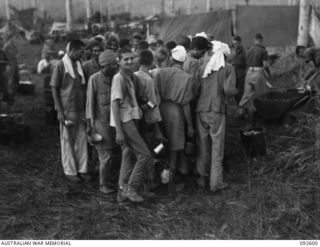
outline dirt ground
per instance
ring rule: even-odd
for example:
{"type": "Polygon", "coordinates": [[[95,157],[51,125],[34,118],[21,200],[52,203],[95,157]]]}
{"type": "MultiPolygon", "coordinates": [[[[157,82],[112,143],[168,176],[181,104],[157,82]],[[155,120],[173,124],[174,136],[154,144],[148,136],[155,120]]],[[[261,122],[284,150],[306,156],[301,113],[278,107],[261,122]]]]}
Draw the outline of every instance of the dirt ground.
{"type": "MultiPolygon", "coordinates": [[[[314,124],[318,121],[317,116],[307,115],[290,126],[285,126],[280,123],[266,125],[267,156],[253,160],[246,158],[239,137],[240,123],[231,113],[228,117],[225,162],[225,179],[232,184],[230,189],[217,194],[198,190],[194,184],[195,177],[188,178],[185,190],[168,195],[165,189],[158,190],[156,198],[140,204],[131,204],[117,205],[115,194],[108,196],[99,193],[97,177],[91,182],[75,186],[64,178],[60,161],[58,129],[46,125],[44,119],[44,98],[42,77],[34,74],[32,78],[36,83],[36,92],[34,96],[18,95],[13,109],[23,111],[32,130],[32,138],[27,144],[15,146],[0,146],[0,239],[319,239],[320,225],[320,201],[319,166],[317,160],[317,152],[313,149],[315,140],[314,124]]],[[[29,69],[34,69],[40,56],[41,45],[24,44],[19,57],[20,63],[25,63],[29,69]]],[[[283,71],[275,76],[278,87],[293,86],[294,68],[291,72],[283,71]]]]}

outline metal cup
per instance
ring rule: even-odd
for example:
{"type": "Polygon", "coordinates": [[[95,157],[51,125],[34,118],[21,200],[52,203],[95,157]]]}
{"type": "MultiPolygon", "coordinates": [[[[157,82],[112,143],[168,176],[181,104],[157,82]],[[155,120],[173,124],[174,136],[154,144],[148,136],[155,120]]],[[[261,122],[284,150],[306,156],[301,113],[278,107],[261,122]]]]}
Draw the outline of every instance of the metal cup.
{"type": "Polygon", "coordinates": [[[161,143],[154,149],[154,153],[157,154],[159,154],[164,148],[164,147],[163,143],[161,143]]]}
{"type": "Polygon", "coordinates": [[[147,104],[150,109],[154,109],[156,106],[156,104],[151,101],[148,101],[147,104]]]}

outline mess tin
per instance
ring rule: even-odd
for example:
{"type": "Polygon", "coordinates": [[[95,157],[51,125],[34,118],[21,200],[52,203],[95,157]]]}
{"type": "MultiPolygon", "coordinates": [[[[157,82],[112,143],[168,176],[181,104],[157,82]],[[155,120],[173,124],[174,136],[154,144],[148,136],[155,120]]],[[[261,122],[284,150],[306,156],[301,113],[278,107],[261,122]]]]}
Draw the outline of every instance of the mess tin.
{"type": "Polygon", "coordinates": [[[99,144],[103,139],[103,138],[100,134],[96,133],[92,133],[89,137],[89,138],[93,145],[94,144],[99,144]]]}

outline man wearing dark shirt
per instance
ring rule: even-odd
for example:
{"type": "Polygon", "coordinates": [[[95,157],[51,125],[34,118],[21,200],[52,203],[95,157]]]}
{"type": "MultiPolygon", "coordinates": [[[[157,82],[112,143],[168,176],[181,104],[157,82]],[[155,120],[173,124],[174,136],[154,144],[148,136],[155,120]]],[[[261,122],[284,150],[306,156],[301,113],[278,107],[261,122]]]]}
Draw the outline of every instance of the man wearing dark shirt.
{"type": "Polygon", "coordinates": [[[243,94],[244,88],[244,84],[246,73],[247,68],[246,57],[246,53],[244,48],[241,43],[241,37],[239,36],[234,36],[232,40],[233,49],[232,50],[231,64],[232,64],[235,70],[236,76],[236,87],[238,90],[238,92],[235,97],[237,103],[239,103],[243,94]]]}
{"type": "Polygon", "coordinates": [[[3,45],[3,41],[1,37],[0,38],[0,77],[0,90],[2,91],[3,95],[3,100],[6,101],[9,99],[8,84],[7,69],[7,65],[8,67],[10,63],[6,55],[6,54],[2,49],[3,45]]]}
{"type": "Polygon", "coordinates": [[[247,52],[247,62],[248,70],[246,75],[245,80],[244,92],[239,104],[240,109],[239,112],[241,116],[247,110],[251,115],[255,110],[255,106],[254,108],[253,100],[257,97],[263,94],[267,91],[267,79],[271,76],[270,71],[268,63],[268,54],[266,49],[263,44],[263,37],[260,33],[255,35],[254,44],[247,52]]]}

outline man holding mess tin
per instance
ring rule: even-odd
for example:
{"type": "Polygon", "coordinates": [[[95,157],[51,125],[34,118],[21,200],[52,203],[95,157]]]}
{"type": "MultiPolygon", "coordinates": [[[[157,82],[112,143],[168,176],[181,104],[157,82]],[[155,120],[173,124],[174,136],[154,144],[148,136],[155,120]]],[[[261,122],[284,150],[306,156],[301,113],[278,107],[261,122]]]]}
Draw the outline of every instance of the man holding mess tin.
{"type": "Polygon", "coordinates": [[[100,192],[107,194],[111,193],[115,191],[110,180],[111,176],[111,167],[116,159],[117,152],[116,148],[117,146],[115,142],[115,129],[110,126],[110,109],[111,85],[113,76],[115,75],[118,69],[117,55],[112,50],[106,50],[99,55],[99,63],[101,67],[100,71],[94,74],[89,78],[87,90],[86,112],[87,126],[87,131],[89,139],[96,148],[99,158],[99,188],[100,192]]]}
{"type": "Polygon", "coordinates": [[[85,44],[79,40],[71,40],[66,47],[67,52],[64,56],[58,63],[55,68],[52,75],[50,84],[56,109],[58,114],[58,119],[60,123],[60,131],[61,151],[63,170],[68,179],[74,182],[78,182],[82,179],[86,180],[90,180],[91,176],[87,174],[88,170],[88,155],[85,122],[83,116],[85,108],[85,90],[84,92],[85,80],[81,65],[79,61],[84,50],[85,44]]]}

